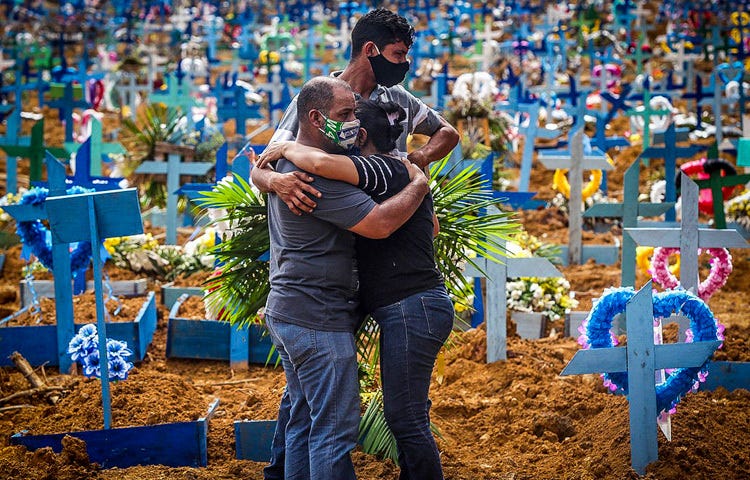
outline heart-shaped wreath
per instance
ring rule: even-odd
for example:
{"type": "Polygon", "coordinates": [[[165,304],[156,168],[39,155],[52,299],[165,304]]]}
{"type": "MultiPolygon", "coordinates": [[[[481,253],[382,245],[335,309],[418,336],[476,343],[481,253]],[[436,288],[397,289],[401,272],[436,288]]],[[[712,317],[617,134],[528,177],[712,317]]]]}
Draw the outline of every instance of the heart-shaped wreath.
{"type": "MultiPolygon", "coordinates": [[[[723,340],[723,325],[718,323],[707,304],[692,293],[682,290],[675,290],[653,294],[653,315],[655,319],[670,317],[673,313],[690,319],[690,327],[687,333],[687,342],[723,340]]],[[[615,315],[625,312],[627,303],[636,293],[632,287],[607,289],[592,309],[589,315],[578,330],[581,334],[578,341],[584,348],[611,348],[617,344],[617,338],[610,332],[615,315]]],[[[701,382],[704,382],[709,372],[705,363],[700,367],[680,368],[669,371],[666,381],[656,386],[657,412],[666,412],[673,413],[676,406],[685,394],[697,390],[701,382]]],[[[628,377],[626,372],[603,373],[604,385],[614,392],[628,393],[628,377]]]]}
{"type": "MultiPolygon", "coordinates": [[[[22,221],[17,223],[17,233],[25,247],[29,248],[31,252],[48,270],[53,271],[53,261],[51,237],[47,228],[39,219],[29,221],[22,221]]],[[[89,263],[92,253],[91,242],[79,242],[71,253],[71,272],[75,274],[88,268],[89,263]]],[[[48,196],[49,192],[46,188],[38,187],[29,190],[22,195],[19,204],[26,205],[42,205],[48,196]]],[[[92,191],[82,187],[74,186],[66,191],[66,194],[78,194],[92,191]]]]}
{"type": "MultiPolygon", "coordinates": [[[[709,248],[704,250],[712,257],[710,262],[711,266],[709,274],[707,278],[698,285],[698,296],[704,301],[708,301],[712,295],[718,291],[722,286],[726,284],[728,278],[732,271],[732,257],[728,250],[724,248],[709,248]]],[[[675,275],[669,270],[668,261],[669,256],[675,253],[679,253],[679,248],[658,247],[654,251],[652,259],[650,272],[654,280],[666,289],[673,289],[679,286],[679,282],[675,275]]]]}

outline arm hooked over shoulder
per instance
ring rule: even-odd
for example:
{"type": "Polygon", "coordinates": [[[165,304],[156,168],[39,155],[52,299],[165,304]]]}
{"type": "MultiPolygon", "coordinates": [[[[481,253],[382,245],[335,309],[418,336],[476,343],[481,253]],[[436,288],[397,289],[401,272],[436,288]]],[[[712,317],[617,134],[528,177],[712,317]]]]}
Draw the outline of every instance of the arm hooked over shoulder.
{"type": "Polygon", "coordinates": [[[430,191],[427,177],[421,169],[412,163],[405,161],[410,175],[411,182],[397,194],[374,207],[367,216],[349,230],[366,238],[377,239],[386,238],[401,227],[414,213],[422,202],[425,195],[430,191]]]}
{"type": "Polygon", "coordinates": [[[407,159],[421,167],[426,167],[433,162],[441,159],[448,155],[459,142],[459,135],[456,129],[451,125],[443,117],[439,117],[441,125],[430,137],[429,141],[422,147],[409,153],[407,159]]]}

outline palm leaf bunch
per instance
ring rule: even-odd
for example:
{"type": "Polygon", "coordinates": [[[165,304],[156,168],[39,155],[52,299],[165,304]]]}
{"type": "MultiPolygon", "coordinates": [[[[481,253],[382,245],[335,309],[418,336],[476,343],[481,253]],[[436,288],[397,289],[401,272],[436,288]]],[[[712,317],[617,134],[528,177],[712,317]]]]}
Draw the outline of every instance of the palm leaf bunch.
{"type": "Polygon", "coordinates": [[[201,207],[223,209],[227,214],[218,218],[213,223],[227,222],[229,226],[228,232],[214,248],[213,252],[221,266],[217,274],[211,277],[204,283],[207,305],[219,313],[219,319],[240,327],[259,321],[258,312],[264,305],[270,289],[268,262],[260,259],[270,248],[266,202],[263,196],[255,192],[243,178],[235,177],[234,181],[221,181],[211,192],[203,192],[198,202],[201,207]]]}

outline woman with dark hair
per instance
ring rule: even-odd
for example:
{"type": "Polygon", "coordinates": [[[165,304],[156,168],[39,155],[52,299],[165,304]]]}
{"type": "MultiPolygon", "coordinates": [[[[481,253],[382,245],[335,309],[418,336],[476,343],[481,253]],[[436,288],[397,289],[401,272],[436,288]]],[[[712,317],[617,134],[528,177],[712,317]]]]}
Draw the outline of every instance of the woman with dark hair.
{"type": "MultiPolygon", "coordinates": [[[[356,246],[360,283],[360,300],[364,311],[369,313],[380,326],[381,375],[386,420],[396,439],[401,470],[400,479],[442,479],[443,475],[436,443],[430,429],[428,396],[431,376],[437,354],[450,333],[454,318],[453,305],[434,260],[433,238],[437,231],[431,195],[427,195],[412,217],[388,238],[377,240],[356,236],[356,246]]],[[[361,123],[356,142],[360,150],[360,155],[337,155],[291,142],[272,143],[258,158],[256,166],[262,167],[268,163],[283,157],[312,174],[357,185],[378,202],[388,199],[410,182],[410,171],[402,160],[390,155],[403,129],[401,123],[406,115],[404,109],[394,102],[377,103],[369,100],[359,100],[354,113],[361,123]]]]}

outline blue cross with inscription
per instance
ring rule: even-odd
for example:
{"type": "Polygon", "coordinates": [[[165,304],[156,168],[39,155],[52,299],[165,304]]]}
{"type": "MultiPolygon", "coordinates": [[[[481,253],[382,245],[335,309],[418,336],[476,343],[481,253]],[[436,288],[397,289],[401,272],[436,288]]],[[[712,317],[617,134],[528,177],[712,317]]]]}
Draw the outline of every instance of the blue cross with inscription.
{"type": "Polygon", "coordinates": [[[656,420],[658,415],[655,379],[655,372],[664,369],[696,367],[703,365],[718,347],[722,341],[706,341],[655,345],[654,341],[652,285],[650,281],[628,301],[625,314],[626,318],[627,345],[622,347],[594,348],[578,351],[561,373],[562,376],[598,373],[610,373],[627,372],[631,453],[631,463],[634,470],[641,475],[645,474],[647,465],[658,459],[658,448],[656,420]]]}
{"type": "MultiPolygon", "coordinates": [[[[689,158],[706,149],[708,147],[695,144],[679,148],[676,144],[676,133],[674,123],[672,123],[664,133],[664,146],[660,147],[648,147],[641,153],[639,158],[646,159],[660,158],[664,159],[666,185],[665,202],[676,202],[676,188],[674,182],[672,181],[675,177],[677,159],[685,158],[689,158]]],[[[666,212],[665,217],[667,221],[675,221],[675,212],[673,208],[666,212]]],[[[648,165],[647,159],[644,163],[648,165]]]]}

